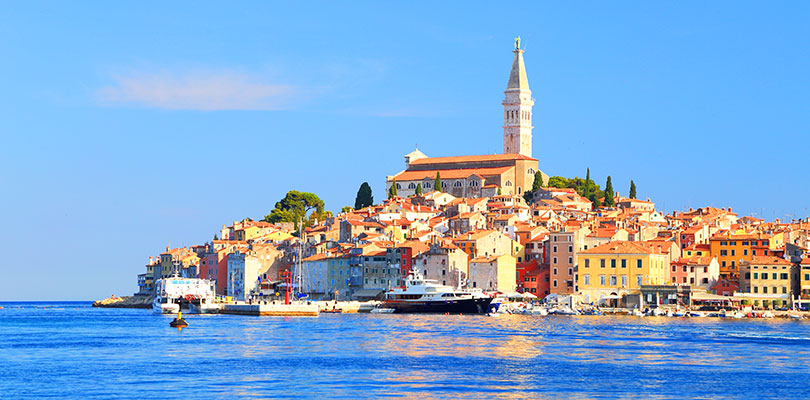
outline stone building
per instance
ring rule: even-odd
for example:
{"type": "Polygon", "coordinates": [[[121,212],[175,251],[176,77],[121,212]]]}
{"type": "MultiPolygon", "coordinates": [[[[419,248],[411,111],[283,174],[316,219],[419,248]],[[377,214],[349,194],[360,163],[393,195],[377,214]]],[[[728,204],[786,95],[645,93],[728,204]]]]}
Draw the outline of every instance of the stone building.
{"type": "Polygon", "coordinates": [[[503,154],[445,157],[428,157],[417,149],[405,156],[405,170],[386,178],[386,190],[397,184],[397,194],[404,197],[415,194],[417,186],[421,186],[422,192],[442,191],[460,197],[483,197],[497,195],[499,190],[503,195],[521,195],[532,186],[536,172],[540,173],[545,183],[549,177],[538,169],[538,160],[532,157],[532,107],[534,103],[529,86],[522,53],[525,52],[516,45],[513,62],[503,102],[504,111],[503,138],[503,154]],[[433,187],[437,173],[441,179],[441,187],[437,188],[433,187]]]}

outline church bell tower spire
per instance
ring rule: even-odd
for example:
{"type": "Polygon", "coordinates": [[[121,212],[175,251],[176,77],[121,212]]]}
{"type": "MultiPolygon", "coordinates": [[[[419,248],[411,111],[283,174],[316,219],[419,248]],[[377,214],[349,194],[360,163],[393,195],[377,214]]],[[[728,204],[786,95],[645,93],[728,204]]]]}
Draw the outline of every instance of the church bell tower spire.
{"type": "Polygon", "coordinates": [[[532,127],[531,122],[533,101],[529,87],[526,71],[522,54],[524,50],[520,49],[520,37],[516,37],[515,42],[514,58],[503,102],[504,110],[504,125],[503,150],[504,154],[519,154],[532,157],[532,127]]]}

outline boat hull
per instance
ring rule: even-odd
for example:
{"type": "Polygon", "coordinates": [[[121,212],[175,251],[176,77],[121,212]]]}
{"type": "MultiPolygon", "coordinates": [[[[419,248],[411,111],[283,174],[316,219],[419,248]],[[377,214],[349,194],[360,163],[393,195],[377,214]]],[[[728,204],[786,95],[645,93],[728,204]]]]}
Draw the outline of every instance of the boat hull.
{"type": "Polygon", "coordinates": [[[407,301],[389,300],[384,303],[384,308],[394,309],[393,313],[433,313],[466,314],[483,314],[488,312],[492,298],[473,298],[469,299],[448,300],[440,301],[407,301]]]}

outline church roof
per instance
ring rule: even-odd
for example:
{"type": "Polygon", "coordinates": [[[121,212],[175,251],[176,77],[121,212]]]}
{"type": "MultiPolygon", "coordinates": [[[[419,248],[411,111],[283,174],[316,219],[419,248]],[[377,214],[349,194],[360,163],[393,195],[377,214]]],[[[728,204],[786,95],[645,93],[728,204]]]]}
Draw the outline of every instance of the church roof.
{"type": "Polygon", "coordinates": [[[522,89],[529,90],[528,80],[522,54],[524,50],[516,49],[512,67],[510,73],[507,89],[522,89]]]}
{"type": "Polygon", "coordinates": [[[494,154],[490,155],[461,156],[443,157],[434,157],[419,159],[411,162],[411,165],[443,164],[448,163],[481,162],[479,161],[495,161],[518,160],[528,160],[537,161],[537,159],[527,156],[519,154],[494,154]]]}
{"type": "Polygon", "coordinates": [[[440,179],[464,179],[474,175],[477,175],[483,178],[487,176],[500,175],[515,167],[509,166],[503,166],[505,167],[483,168],[449,169],[416,170],[412,171],[403,171],[391,178],[400,181],[411,181],[427,179],[434,179],[438,171],[440,174],[440,179]]]}

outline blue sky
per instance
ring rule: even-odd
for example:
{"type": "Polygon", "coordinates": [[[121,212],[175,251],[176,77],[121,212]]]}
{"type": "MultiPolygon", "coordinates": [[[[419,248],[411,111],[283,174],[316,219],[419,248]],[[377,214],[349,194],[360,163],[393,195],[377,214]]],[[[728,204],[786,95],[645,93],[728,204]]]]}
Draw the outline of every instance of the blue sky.
{"type": "Polygon", "coordinates": [[[739,213],[780,219],[809,216],[806,156],[810,119],[810,2],[686,2],[477,3],[241,2],[112,3],[20,2],[4,4],[0,29],[0,136],[0,182],[5,260],[1,265],[0,300],[92,299],[132,293],[149,255],[157,255],[163,247],[198,244],[210,239],[221,225],[246,217],[261,218],[288,189],[313,191],[333,210],[352,204],[359,184],[368,180],[378,201],[384,197],[384,177],[403,168],[403,156],[416,146],[431,157],[501,152],[502,99],[511,63],[513,37],[521,35],[534,104],[534,155],[548,175],[583,176],[587,166],[600,185],[611,174],[615,189],[626,194],[630,178],[636,181],[640,197],[651,197],[664,211],[703,206],[730,206],[739,213]]]}

